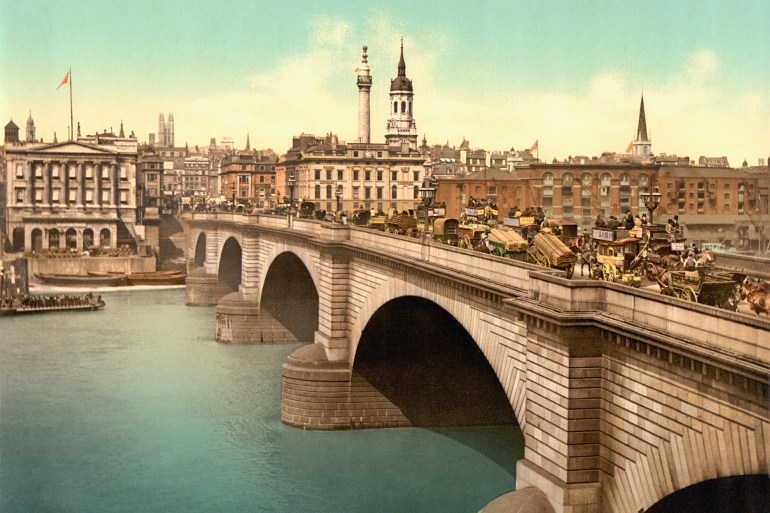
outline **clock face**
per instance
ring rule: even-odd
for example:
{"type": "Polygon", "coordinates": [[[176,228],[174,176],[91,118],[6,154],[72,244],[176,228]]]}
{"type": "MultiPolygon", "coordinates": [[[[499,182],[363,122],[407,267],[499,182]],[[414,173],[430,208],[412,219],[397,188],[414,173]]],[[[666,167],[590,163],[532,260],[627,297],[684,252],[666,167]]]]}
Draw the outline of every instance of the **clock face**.
{"type": "Polygon", "coordinates": [[[372,154],[370,151],[366,151],[364,154],[365,157],[367,158],[371,158],[372,154]]]}

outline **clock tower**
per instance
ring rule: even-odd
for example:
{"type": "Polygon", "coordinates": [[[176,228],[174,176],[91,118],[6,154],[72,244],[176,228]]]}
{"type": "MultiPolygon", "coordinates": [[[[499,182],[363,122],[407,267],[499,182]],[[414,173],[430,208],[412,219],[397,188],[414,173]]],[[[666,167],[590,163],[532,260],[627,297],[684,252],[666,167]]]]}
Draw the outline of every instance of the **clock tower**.
{"type": "Polygon", "coordinates": [[[413,88],[412,81],[407,78],[402,39],[400,59],[398,65],[398,76],[391,81],[390,94],[390,115],[387,122],[386,143],[390,146],[400,146],[407,145],[410,150],[417,150],[417,134],[416,125],[413,115],[413,88]]]}

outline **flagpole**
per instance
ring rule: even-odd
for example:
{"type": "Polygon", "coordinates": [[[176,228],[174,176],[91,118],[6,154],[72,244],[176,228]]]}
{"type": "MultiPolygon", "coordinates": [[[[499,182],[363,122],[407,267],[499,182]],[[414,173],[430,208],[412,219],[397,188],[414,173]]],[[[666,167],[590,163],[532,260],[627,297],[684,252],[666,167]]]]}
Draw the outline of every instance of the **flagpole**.
{"type": "Polygon", "coordinates": [[[69,70],[70,100],[70,112],[71,116],[70,135],[70,141],[75,140],[74,133],[74,121],[72,101],[72,79],[71,66],[69,70]]]}

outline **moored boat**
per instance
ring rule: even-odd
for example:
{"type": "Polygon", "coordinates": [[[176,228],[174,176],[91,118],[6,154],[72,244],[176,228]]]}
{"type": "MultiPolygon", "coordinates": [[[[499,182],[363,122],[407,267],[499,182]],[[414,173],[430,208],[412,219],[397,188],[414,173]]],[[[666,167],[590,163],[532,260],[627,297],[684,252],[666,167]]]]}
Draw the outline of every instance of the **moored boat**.
{"type": "Polygon", "coordinates": [[[126,275],[108,275],[104,276],[94,275],[87,275],[47,274],[39,273],[35,275],[45,283],[53,285],[62,286],[101,287],[107,287],[127,285],[126,275]]]}
{"type": "Polygon", "coordinates": [[[186,273],[179,271],[174,272],[168,271],[162,271],[155,273],[135,273],[127,274],[126,278],[129,285],[181,285],[185,284],[186,277],[186,273]]]}
{"type": "Polygon", "coordinates": [[[186,273],[180,270],[173,270],[169,271],[157,271],[145,272],[125,273],[102,271],[88,271],[89,275],[98,277],[113,276],[122,276],[126,278],[127,285],[180,285],[185,283],[186,273]]]}

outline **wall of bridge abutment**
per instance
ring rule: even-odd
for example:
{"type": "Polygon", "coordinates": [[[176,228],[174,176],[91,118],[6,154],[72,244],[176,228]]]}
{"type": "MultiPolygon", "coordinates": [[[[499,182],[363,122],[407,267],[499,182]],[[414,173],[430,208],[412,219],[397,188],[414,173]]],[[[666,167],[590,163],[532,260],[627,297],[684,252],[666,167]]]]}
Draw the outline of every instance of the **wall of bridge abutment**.
{"type": "MultiPolygon", "coordinates": [[[[544,492],[556,512],[638,512],[679,489],[713,478],[768,473],[770,347],[765,343],[770,322],[604,282],[566,280],[521,264],[457,249],[422,244],[418,241],[363,230],[298,222],[291,233],[251,226],[257,257],[251,264],[262,270],[257,285],[258,291],[271,262],[284,250],[298,255],[310,270],[319,295],[319,322],[314,344],[295,350],[284,365],[282,421],[302,428],[341,429],[410,425],[404,414],[356,371],[355,356],[364,327],[379,307],[394,298],[412,294],[437,303],[465,327],[492,366],[525,433],[525,458],[518,464],[517,489],[535,486],[544,492]]],[[[221,233],[240,229],[223,222],[221,233]]]]}

